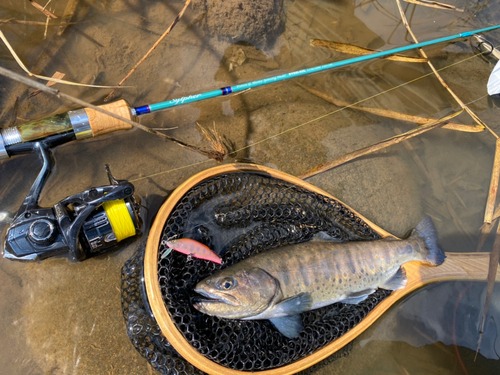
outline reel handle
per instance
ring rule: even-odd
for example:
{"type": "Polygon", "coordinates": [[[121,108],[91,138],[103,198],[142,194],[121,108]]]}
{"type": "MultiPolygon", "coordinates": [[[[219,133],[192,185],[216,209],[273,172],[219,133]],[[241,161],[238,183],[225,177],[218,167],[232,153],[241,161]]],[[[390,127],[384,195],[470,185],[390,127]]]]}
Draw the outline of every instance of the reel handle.
{"type": "MultiPolygon", "coordinates": [[[[96,111],[90,108],[83,108],[47,118],[8,128],[0,129],[0,161],[20,152],[14,153],[13,149],[15,145],[44,139],[53,135],[66,133],[73,134],[77,140],[95,137],[119,130],[126,130],[132,127],[130,124],[96,111]]],[[[135,117],[132,113],[132,109],[124,99],[99,106],[99,107],[133,121],[135,117]]]]}

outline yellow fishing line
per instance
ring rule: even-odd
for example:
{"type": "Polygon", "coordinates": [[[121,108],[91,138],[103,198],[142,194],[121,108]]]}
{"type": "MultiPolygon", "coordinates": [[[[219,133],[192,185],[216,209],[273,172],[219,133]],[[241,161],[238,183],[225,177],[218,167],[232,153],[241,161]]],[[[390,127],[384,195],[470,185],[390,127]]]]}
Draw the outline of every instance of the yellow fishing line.
{"type": "MultiPolygon", "coordinates": [[[[434,75],[434,71],[391,88],[346,106],[340,108],[326,114],[293,127],[286,130],[253,143],[228,154],[233,155],[244,150],[268,141],[282,135],[324,118],[374,98],[392,91],[430,76],[434,75]]],[[[134,182],[142,180],[182,169],[199,165],[210,162],[214,160],[204,160],[204,161],[180,167],[162,172],[160,172],[129,181],[134,182]]],[[[457,62],[436,70],[438,72],[442,71],[469,60],[482,55],[487,52],[478,53],[457,62]]]]}
{"type": "Polygon", "coordinates": [[[103,207],[107,215],[118,242],[124,239],[136,235],[136,230],[129,212],[125,202],[122,198],[118,200],[110,201],[104,203],[103,207]]]}

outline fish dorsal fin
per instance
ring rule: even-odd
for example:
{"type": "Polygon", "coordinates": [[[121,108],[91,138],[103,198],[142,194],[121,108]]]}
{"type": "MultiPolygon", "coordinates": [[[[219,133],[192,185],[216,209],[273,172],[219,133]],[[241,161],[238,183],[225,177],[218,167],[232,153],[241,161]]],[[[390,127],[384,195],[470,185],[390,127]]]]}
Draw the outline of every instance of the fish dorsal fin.
{"type": "Polygon", "coordinates": [[[363,301],[371,294],[376,290],[374,289],[367,289],[361,291],[350,294],[346,299],[339,301],[340,302],[350,304],[357,304],[363,301]]]}
{"type": "Polygon", "coordinates": [[[407,282],[406,272],[405,272],[404,268],[400,267],[393,276],[392,276],[381,285],[380,286],[381,288],[389,290],[396,290],[401,289],[405,287],[407,282]]]}
{"type": "Polygon", "coordinates": [[[285,316],[283,317],[270,319],[271,322],[281,334],[291,339],[298,337],[303,328],[302,320],[300,315],[293,315],[291,316],[285,316]]]}

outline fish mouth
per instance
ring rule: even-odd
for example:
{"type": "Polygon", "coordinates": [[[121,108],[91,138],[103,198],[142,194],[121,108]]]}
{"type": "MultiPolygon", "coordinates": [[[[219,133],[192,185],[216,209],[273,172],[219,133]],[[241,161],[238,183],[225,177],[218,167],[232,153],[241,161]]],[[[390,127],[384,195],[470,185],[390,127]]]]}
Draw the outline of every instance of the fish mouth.
{"type": "Polygon", "coordinates": [[[233,296],[228,294],[226,295],[213,294],[201,288],[195,288],[194,291],[206,298],[194,297],[192,301],[195,308],[202,307],[203,305],[214,304],[225,304],[235,306],[239,306],[240,304],[238,300],[233,296]]]}

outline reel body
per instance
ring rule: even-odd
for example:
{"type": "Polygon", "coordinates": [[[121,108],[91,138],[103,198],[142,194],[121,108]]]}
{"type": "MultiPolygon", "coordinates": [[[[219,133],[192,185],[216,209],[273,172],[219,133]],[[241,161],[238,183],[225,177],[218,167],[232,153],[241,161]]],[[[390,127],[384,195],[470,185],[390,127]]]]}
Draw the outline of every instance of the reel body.
{"type": "Polygon", "coordinates": [[[66,198],[49,208],[38,207],[38,198],[51,169],[51,157],[49,149],[52,140],[50,136],[47,141],[37,142],[32,145],[32,151],[39,153],[43,161],[43,166],[31,189],[7,230],[5,238],[3,254],[5,258],[17,260],[38,260],[68,252],[73,260],[80,261],[97,254],[104,253],[124,239],[140,233],[141,221],[139,213],[139,205],[134,194],[134,187],[130,182],[123,180],[117,180],[112,176],[108,166],[106,166],[110,185],[93,188],[66,198]]]}

